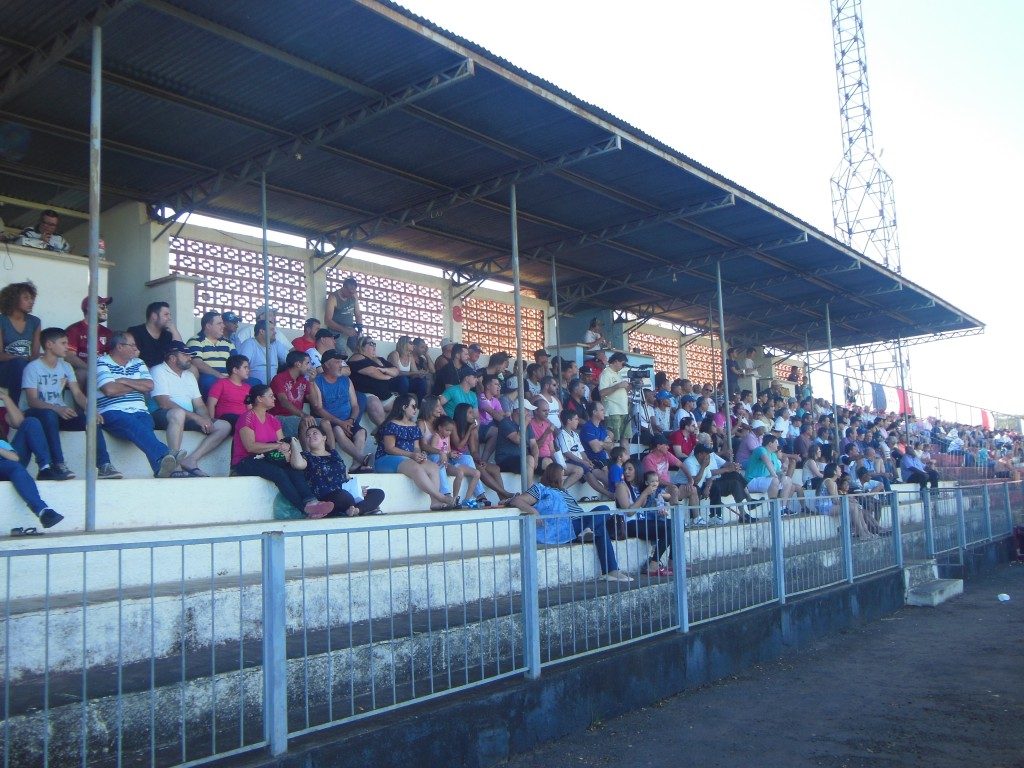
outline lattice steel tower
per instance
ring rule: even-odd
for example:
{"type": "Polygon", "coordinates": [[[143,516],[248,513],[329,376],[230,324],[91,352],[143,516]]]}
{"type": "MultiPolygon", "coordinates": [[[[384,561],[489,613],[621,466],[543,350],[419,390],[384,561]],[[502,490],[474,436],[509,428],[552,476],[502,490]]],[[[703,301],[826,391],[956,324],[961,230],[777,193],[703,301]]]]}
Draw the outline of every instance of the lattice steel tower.
{"type": "Polygon", "coordinates": [[[860,0],[831,0],[832,23],[843,149],[843,157],[831,179],[834,226],[837,238],[867,256],[898,272],[901,268],[892,180],[875,155],[869,98],[868,73],[860,0]]]}

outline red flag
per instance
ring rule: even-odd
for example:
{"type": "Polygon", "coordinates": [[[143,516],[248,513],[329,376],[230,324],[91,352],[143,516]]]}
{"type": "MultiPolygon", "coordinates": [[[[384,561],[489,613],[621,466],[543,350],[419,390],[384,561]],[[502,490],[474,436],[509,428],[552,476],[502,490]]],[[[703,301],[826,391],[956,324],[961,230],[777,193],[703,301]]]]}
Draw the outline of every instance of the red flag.
{"type": "Polygon", "coordinates": [[[981,410],[981,416],[982,428],[987,430],[992,428],[992,421],[990,413],[986,410],[981,410]]]}

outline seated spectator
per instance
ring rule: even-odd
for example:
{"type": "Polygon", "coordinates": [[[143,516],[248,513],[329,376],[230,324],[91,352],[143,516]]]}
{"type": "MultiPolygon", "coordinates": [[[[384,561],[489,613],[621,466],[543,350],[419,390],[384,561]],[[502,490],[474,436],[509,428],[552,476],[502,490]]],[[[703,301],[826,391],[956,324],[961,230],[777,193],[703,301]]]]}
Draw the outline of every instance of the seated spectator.
{"type": "MultiPolygon", "coordinates": [[[[451,443],[453,462],[479,472],[481,482],[499,494],[500,500],[505,491],[497,465],[484,462],[477,463],[474,456],[480,452],[478,412],[476,408],[468,404],[459,404],[455,410],[453,418],[455,428],[451,443]]],[[[486,496],[481,493],[474,498],[479,505],[491,506],[486,496]]],[[[467,498],[471,497],[467,489],[467,498]]]]}
{"type": "Polygon", "coordinates": [[[30,460],[34,457],[37,464],[37,480],[52,480],[59,481],[71,479],[75,476],[67,471],[58,470],[52,459],[43,427],[38,419],[25,415],[5,391],[0,390],[0,436],[7,440],[9,436],[9,429],[18,430],[10,442],[11,447],[17,453],[22,466],[27,467],[30,460]]]}
{"type": "Polygon", "coordinates": [[[930,484],[931,489],[937,489],[939,478],[937,471],[930,467],[926,467],[919,457],[914,448],[908,445],[902,457],[897,457],[894,451],[893,460],[898,460],[903,482],[919,484],[922,494],[930,484]]]}
{"type": "Polygon", "coordinates": [[[673,565],[670,552],[671,536],[670,527],[671,521],[667,519],[667,493],[663,492],[656,472],[645,473],[642,489],[636,484],[636,469],[631,461],[623,465],[623,480],[616,486],[616,502],[624,523],[625,537],[645,540],[653,546],[641,573],[650,576],[668,577],[673,575],[673,565]],[[667,551],[670,555],[668,566],[663,568],[661,560],[667,551]]]}
{"type": "Polygon", "coordinates": [[[201,330],[197,335],[189,339],[185,344],[192,357],[192,368],[197,377],[201,394],[205,397],[216,380],[227,378],[226,365],[227,358],[236,353],[235,345],[228,339],[224,338],[224,325],[222,316],[219,312],[208,311],[201,317],[201,330]]]}
{"type": "Polygon", "coordinates": [[[366,413],[375,424],[380,425],[385,417],[385,409],[389,407],[395,394],[395,380],[399,373],[398,369],[388,365],[384,359],[376,356],[376,342],[368,337],[363,337],[358,340],[358,350],[348,360],[352,381],[357,392],[364,395],[366,413]]]}
{"type": "Polygon", "coordinates": [[[55,211],[47,209],[42,211],[36,226],[25,228],[17,239],[16,244],[28,247],[57,252],[66,253],[70,251],[70,244],[61,236],[56,233],[59,223],[59,216],[55,211]]]}
{"type": "Polygon", "coordinates": [[[347,362],[337,351],[332,349],[322,354],[323,372],[315,378],[314,382],[321,395],[320,405],[312,404],[312,412],[321,419],[321,426],[330,425],[337,446],[356,461],[350,471],[357,473],[370,471],[372,467],[372,454],[365,453],[366,431],[360,424],[362,409],[355,389],[350,378],[347,362]]]}
{"type": "Polygon", "coordinates": [[[852,538],[871,539],[878,538],[879,534],[888,533],[888,529],[882,529],[872,513],[867,510],[860,502],[858,498],[850,496],[850,477],[845,475],[836,481],[838,497],[846,497],[852,538]]]}
{"type": "Polygon", "coordinates": [[[229,357],[225,366],[228,377],[219,380],[212,386],[207,398],[207,412],[216,419],[227,421],[234,429],[237,419],[248,409],[245,401],[251,387],[248,383],[249,373],[249,360],[243,355],[236,354],[229,357]]]}
{"type": "Polygon", "coordinates": [[[614,498],[614,494],[608,484],[608,469],[596,467],[586,454],[583,448],[582,440],[578,433],[580,417],[577,412],[569,410],[563,410],[560,415],[561,428],[557,436],[557,448],[561,453],[566,466],[573,466],[580,470],[583,479],[592,488],[606,498],[614,498]]]}
{"type": "MultiPolygon", "coordinates": [[[[74,475],[65,464],[59,431],[86,431],[86,417],[65,401],[65,394],[70,393],[75,404],[84,411],[87,406],[87,397],[79,386],[71,366],[66,361],[68,354],[68,339],[64,330],[55,327],[45,329],[40,336],[44,354],[26,366],[22,382],[29,408],[26,415],[39,421],[53,465],[40,479],[73,479],[74,475]]],[[[112,466],[102,432],[97,430],[96,436],[98,479],[119,479],[124,476],[112,466]]]]}
{"type": "MultiPolygon", "coordinates": [[[[293,348],[286,357],[286,367],[273,378],[270,385],[275,395],[275,405],[271,412],[281,423],[286,440],[297,437],[305,450],[304,433],[311,426],[319,425],[320,420],[313,414],[313,406],[323,403],[321,394],[315,383],[308,378],[310,364],[308,354],[293,348]],[[308,404],[311,412],[306,413],[303,408],[308,404]]],[[[326,448],[331,451],[335,445],[333,430],[325,427],[327,438],[326,448]]]]}
{"type": "Polygon", "coordinates": [[[419,401],[427,395],[430,372],[418,368],[416,356],[410,337],[404,334],[397,340],[395,349],[388,355],[388,363],[398,370],[399,374],[394,381],[394,385],[398,394],[413,393],[419,401]]]}
{"type": "Polygon", "coordinates": [[[697,426],[691,417],[684,417],[679,428],[668,435],[669,444],[672,452],[676,457],[682,461],[689,457],[697,444],[697,426]]]}
{"type": "Polygon", "coordinates": [[[303,325],[303,334],[295,339],[292,343],[293,349],[303,352],[306,352],[314,346],[315,346],[316,336],[321,329],[321,322],[316,318],[308,318],[303,325]]]}
{"type": "MultiPolygon", "coordinates": [[[[552,376],[545,376],[541,381],[541,392],[533,401],[535,405],[540,405],[542,402],[547,404],[548,408],[548,417],[556,431],[561,428],[560,415],[562,408],[562,404],[558,396],[558,387],[557,380],[552,376]]],[[[571,483],[567,483],[568,487],[571,487],[571,483]]]]}
{"type": "Polygon", "coordinates": [[[475,457],[479,466],[484,467],[494,452],[497,439],[497,430],[493,428],[497,421],[504,417],[504,411],[499,397],[501,385],[501,381],[497,376],[490,374],[484,374],[482,384],[482,391],[477,395],[478,433],[479,449],[475,457]]]}
{"type": "Polygon", "coordinates": [[[310,519],[318,519],[329,515],[334,509],[334,502],[319,500],[308,484],[303,471],[291,464],[291,452],[299,447],[284,439],[279,421],[269,412],[276,398],[268,385],[258,384],[253,386],[246,398],[246,404],[251,407],[237,420],[232,447],[232,470],[236,475],[260,477],[273,483],[285,499],[310,519]]]}
{"type": "Polygon", "coordinates": [[[327,448],[327,433],[316,424],[307,426],[303,437],[308,449],[304,451],[298,451],[293,443],[290,461],[293,468],[304,470],[307,482],[318,500],[331,502],[335,508],[327,516],[362,516],[383,514],[380,508],[385,498],[384,490],[363,487],[361,496],[355,493],[354,483],[348,476],[345,461],[336,450],[327,448]]]}
{"type": "Polygon", "coordinates": [[[608,453],[616,444],[603,423],[605,415],[603,403],[593,403],[588,420],[580,424],[580,435],[586,455],[597,468],[602,468],[608,465],[608,453]]]}
{"type": "Polygon", "coordinates": [[[267,384],[280,367],[286,364],[288,350],[286,346],[278,340],[275,327],[267,324],[266,320],[258,320],[254,326],[254,336],[245,340],[237,351],[248,359],[250,371],[248,382],[250,385],[261,384],[267,384]],[[270,372],[269,376],[267,365],[269,353],[270,372]]]}
{"type": "MultiPolygon", "coordinates": [[[[527,424],[527,428],[531,437],[531,441],[536,443],[538,460],[537,471],[543,471],[548,464],[555,461],[555,440],[557,431],[548,418],[548,404],[539,400],[527,424]]],[[[571,487],[582,478],[583,473],[581,468],[571,464],[567,469],[565,478],[567,487],[571,487]]]]}
{"type": "Polygon", "coordinates": [[[325,311],[325,321],[328,328],[335,332],[340,340],[338,347],[338,352],[344,352],[346,347],[351,352],[357,351],[357,342],[363,331],[363,319],[358,299],[359,283],[351,276],[343,280],[342,287],[328,296],[325,311]]]}
{"type": "MultiPolygon", "coordinates": [[[[89,354],[88,345],[88,332],[89,328],[88,311],[88,296],[82,302],[81,306],[84,318],[68,327],[66,331],[68,339],[68,354],[64,357],[74,370],[80,387],[85,387],[87,379],[89,354]]],[[[112,332],[103,324],[107,321],[108,305],[113,302],[111,297],[98,297],[98,305],[96,321],[97,327],[97,357],[108,352],[112,332]]]]}
{"type": "Polygon", "coordinates": [[[585,396],[586,387],[581,380],[577,378],[570,381],[567,391],[568,397],[563,408],[576,412],[580,416],[581,421],[585,421],[589,416],[591,404],[585,396]]]}
{"type": "Polygon", "coordinates": [[[447,387],[458,384],[461,380],[460,375],[463,368],[467,368],[468,358],[468,348],[461,344],[453,344],[450,349],[451,358],[446,363],[439,365],[442,361],[440,357],[435,362],[435,372],[433,388],[431,392],[435,397],[441,395],[447,387]]]}
{"type": "Polygon", "coordinates": [[[536,363],[531,363],[526,368],[526,377],[524,383],[524,391],[529,399],[533,402],[540,395],[542,387],[541,382],[545,375],[544,368],[540,365],[536,363]]]}
{"type": "Polygon", "coordinates": [[[663,390],[658,392],[654,395],[656,407],[651,410],[650,424],[650,428],[653,434],[662,434],[668,436],[672,429],[672,421],[671,396],[668,391],[663,390]]]}
{"type": "Polygon", "coordinates": [[[810,447],[802,468],[803,488],[816,490],[820,485],[823,478],[822,467],[824,463],[822,453],[821,446],[813,442],[810,447]]]}
{"type": "Polygon", "coordinates": [[[450,418],[454,416],[455,408],[460,404],[465,404],[475,407],[478,402],[476,387],[478,380],[477,373],[468,367],[463,367],[459,372],[459,383],[447,386],[439,398],[445,412],[450,418]]]}
{"type": "Polygon", "coordinates": [[[537,539],[539,544],[550,545],[568,544],[574,541],[593,542],[604,579],[613,582],[630,582],[634,580],[618,568],[613,544],[607,535],[606,526],[606,515],[587,514],[563,487],[563,468],[556,464],[551,464],[545,471],[540,481],[512,499],[512,504],[524,513],[537,516],[537,539]]]}
{"type": "Polygon", "coordinates": [[[138,348],[131,333],[117,332],[112,336],[110,352],[98,359],[98,387],[100,394],[97,404],[99,413],[102,417],[102,428],[114,436],[131,442],[145,454],[156,477],[166,478],[179,469],[178,460],[183,454],[173,455],[165,444],[156,438],[154,423],[147,407],[146,398],[153,390],[154,382],[147,366],[137,355],[138,348]]]}
{"type": "Polygon", "coordinates": [[[762,421],[756,420],[749,426],[737,423],[736,434],[739,438],[739,443],[735,453],[736,460],[742,467],[746,465],[754,451],[760,446],[767,431],[767,425],[762,421]]]}
{"type": "Polygon", "coordinates": [[[200,392],[199,386],[191,371],[193,362],[189,351],[182,342],[172,340],[163,364],[154,367],[151,372],[153,383],[152,397],[158,407],[151,415],[156,428],[166,430],[167,443],[171,453],[179,457],[180,477],[210,477],[198,465],[199,461],[211,452],[232,434],[232,426],[228,421],[211,418],[200,392]],[[200,443],[186,458],[180,448],[185,430],[202,433],[204,437],[200,443]]]}
{"type": "Polygon", "coordinates": [[[182,341],[181,336],[174,324],[168,302],[151,302],[146,309],[146,319],[145,323],[127,329],[137,347],[138,356],[148,368],[162,363],[169,344],[173,340],[182,341]]]}
{"type": "Polygon", "coordinates": [[[479,363],[483,351],[481,346],[476,343],[470,343],[467,348],[467,366],[476,372],[480,376],[484,371],[484,367],[479,363]]]}
{"type": "Polygon", "coordinates": [[[429,456],[430,460],[438,465],[440,477],[447,475],[453,479],[449,490],[442,485],[438,488],[443,492],[454,496],[456,508],[477,509],[480,505],[476,498],[476,486],[480,478],[480,473],[472,462],[472,457],[459,451],[452,445],[456,437],[456,425],[454,419],[443,414],[433,421],[431,443],[433,451],[429,456]],[[466,499],[464,503],[459,493],[463,480],[466,480],[466,499]]]}
{"type": "Polygon", "coordinates": [[[870,446],[865,447],[864,456],[856,461],[856,465],[858,469],[868,469],[869,479],[880,483],[885,493],[891,492],[891,478],[886,474],[884,464],[879,460],[878,455],[874,447],[870,446]]]}
{"type": "Polygon", "coordinates": [[[726,524],[722,515],[723,497],[731,496],[737,506],[731,509],[743,523],[753,522],[753,518],[743,510],[742,505],[752,500],[746,491],[744,478],[739,464],[727,461],[713,452],[707,443],[698,443],[689,457],[683,462],[688,473],[692,478],[698,494],[698,502],[706,498],[712,506],[707,520],[703,520],[703,516],[699,514],[699,509],[691,511],[691,519],[697,512],[696,524],[708,523],[716,525],[726,524]]]}
{"type": "Polygon", "coordinates": [[[541,379],[548,376],[552,375],[551,362],[550,354],[548,353],[546,349],[539,349],[534,352],[534,363],[540,367],[541,371],[541,379]]]}
{"type": "Polygon", "coordinates": [[[509,362],[511,358],[509,354],[504,352],[497,352],[489,357],[485,371],[486,375],[496,376],[502,383],[508,372],[509,362]]]}
{"type": "Polygon", "coordinates": [[[32,282],[10,283],[0,291],[0,386],[5,387],[16,404],[21,398],[23,372],[28,363],[40,354],[41,320],[31,314],[37,294],[36,286],[32,282]]]}
{"type": "Polygon", "coordinates": [[[418,407],[414,396],[407,394],[396,397],[386,418],[377,433],[378,446],[375,461],[376,471],[402,474],[411,479],[420,490],[429,496],[432,502],[429,509],[436,511],[455,509],[454,496],[440,493],[440,467],[429,460],[427,454],[420,449],[422,434],[417,425],[418,407]]]}
{"type": "Polygon", "coordinates": [[[564,409],[570,398],[570,391],[572,383],[578,379],[579,373],[578,365],[574,361],[559,358],[558,363],[559,370],[558,383],[558,395],[564,409]]]}
{"type": "Polygon", "coordinates": [[[508,416],[497,423],[498,434],[495,452],[495,461],[501,471],[521,475],[525,472],[532,479],[538,463],[538,447],[529,428],[529,418],[535,407],[525,398],[522,405],[527,414],[527,430],[526,434],[527,444],[526,459],[527,465],[524,469],[521,460],[521,436],[519,430],[519,408],[517,400],[513,402],[508,416]]]}
{"type": "Polygon", "coordinates": [[[790,505],[790,500],[798,488],[789,476],[783,475],[781,463],[777,455],[778,449],[778,440],[774,435],[768,434],[762,438],[762,445],[753,451],[746,465],[747,489],[748,493],[765,493],[771,500],[780,496],[783,500],[783,514],[795,514],[790,505]]]}
{"type": "Polygon", "coordinates": [[[644,472],[654,472],[659,479],[663,489],[669,493],[669,503],[673,504],[685,502],[695,507],[698,502],[696,488],[690,483],[688,478],[684,482],[676,484],[669,475],[672,468],[679,470],[683,470],[683,462],[670,452],[668,440],[664,435],[655,435],[652,439],[652,449],[643,460],[642,465],[644,472]]]}
{"type": "Polygon", "coordinates": [[[11,482],[17,492],[32,512],[37,517],[44,528],[51,528],[63,520],[63,516],[48,506],[40,497],[38,487],[25,468],[20,462],[20,457],[11,444],[4,440],[0,439],[0,480],[11,482]]]}
{"type": "Polygon", "coordinates": [[[449,338],[442,338],[440,345],[441,353],[433,361],[433,369],[435,374],[445,366],[449,364],[453,358],[455,342],[449,338]]]}
{"type": "Polygon", "coordinates": [[[238,333],[241,322],[241,317],[236,313],[232,311],[225,311],[222,315],[222,319],[224,323],[224,338],[232,342],[237,350],[243,340],[238,333]]]}
{"type": "Polygon", "coordinates": [[[321,328],[316,334],[314,338],[314,345],[307,350],[306,353],[310,361],[310,375],[314,377],[322,373],[322,357],[327,351],[336,349],[336,336],[335,332],[329,329],[321,328]]]}

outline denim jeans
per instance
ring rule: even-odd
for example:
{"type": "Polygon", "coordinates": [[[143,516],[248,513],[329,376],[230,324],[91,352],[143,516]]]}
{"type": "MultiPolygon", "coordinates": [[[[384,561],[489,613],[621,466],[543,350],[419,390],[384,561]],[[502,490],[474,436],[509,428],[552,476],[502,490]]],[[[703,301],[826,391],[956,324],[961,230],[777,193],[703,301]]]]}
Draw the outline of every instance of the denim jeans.
{"type": "MultiPolygon", "coordinates": [[[[55,463],[64,463],[64,458],[59,431],[85,432],[86,428],[85,417],[79,413],[75,418],[66,420],[61,418],[55,411],[48,409],[28,409],[26,415],[37,419],[41,424],[49,450],[49,454],[55,463]]],[[[97,455],[96,466],[101,467],[111,462],[102,431],[97,429],[97,455]]]]}
{"type": "MultiPolygon", "coordinates": [[[[573,517],[571,521],[575,532],[578,536],[584,528],[590,528],[594,534],[593,544],[601,567],[602,574],[606,574],[612,571],[618,570],[617,562],[613,545],[607,533],[606,525],[607,515],[600,514],[598,515],[588,515],[581,517],[573,517]]],[[[607,506],[594,508],[594,512],[608,510],[607,506]]]]}
{"type": "Polygon", "coordinates": [[[21,465],[26,467],[34,454],[39,469],[53,462],[44,433],[44,429],[39,420],[27,415],[22,424],[18,429],[11,445],[18,454],[21,465]]]}
{"type": "Polygon", "coordinates": [[[22,392],[22,385],[23,373],[29,361],[27,358],[16,357],[9,360],[0,362],[0,385],[4,386],[15,404],[19,403],[22,392]]]}
{"type": "Polygon", "coordinates": [[[317,500],[305,479],[304,472],[290,467],[281,466],[268,460],[251,456],[240,461],[234,468],[237,475],[260,477],[274,483],[282,495],[297,509],[302,511],[307,502],[317,500]]]}
{"type": "Polygon", "coordinates": [[[39,495],[37,485],[28,472],[19,462],[0,457],[0,479],[9,481],[14,485],[15,489],[33,513],[38,514],[47,507],[39,495]]]}
{"type": "Polygon", "coordinates": [[[115,410],[108,410],[103,413],[103,428],[116,437],[127,440],[143,451],[152,468],[155,475],[158,470],[161,459],[169,453],[169,448],[154,435],[154,424],[151,416],[147,411],[135,412],[127,412],[115,410]]]}
{"type": "Polygon", "coordinates": [[[411,393],[417,396],[418,400],[422,400],[427,394],[427,379],[421,376],[413,377],[406,375],[400,375],[394,379],[393,383],[397,394],[402,395],[411,393]]]}

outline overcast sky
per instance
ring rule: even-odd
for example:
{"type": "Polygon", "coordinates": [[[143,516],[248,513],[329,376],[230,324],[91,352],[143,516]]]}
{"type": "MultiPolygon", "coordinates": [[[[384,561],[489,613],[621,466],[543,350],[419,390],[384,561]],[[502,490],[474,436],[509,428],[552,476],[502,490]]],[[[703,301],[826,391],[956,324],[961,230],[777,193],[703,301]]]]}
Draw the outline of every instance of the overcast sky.
{"type": "MultiPolygon", "coordinates": [[[[828,0],[634,3],[556,0],[405,0],[405,7],[620,117],[828,233],[833,232],[829,180],[841,157],[830,9],[828,0]]],[[[1024,25],[1024,3],[1014,1],[864,0],[863,10],[876,149],[894,182],[904,275],[986,323],[984,336],[919,346],[909,350],[912,388],[1009,413],[1021,413],[1020,361],[1021,249],[1015,222],[1022,218],[1018,188],[1024,178],[1024,53],[1018,37],[1024,25]]]]}

